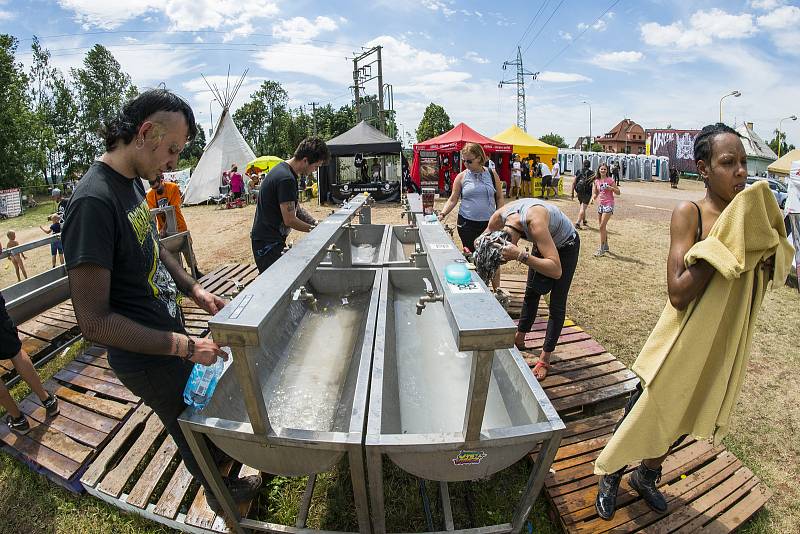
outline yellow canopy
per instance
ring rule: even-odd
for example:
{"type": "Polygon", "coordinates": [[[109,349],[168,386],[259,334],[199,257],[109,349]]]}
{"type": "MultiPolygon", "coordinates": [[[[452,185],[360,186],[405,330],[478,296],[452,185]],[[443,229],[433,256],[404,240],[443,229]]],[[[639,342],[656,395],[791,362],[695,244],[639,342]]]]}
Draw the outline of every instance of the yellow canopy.
{"type": "Polygon", "coordinates": [[[283,161],[285,161],[280,158],[275,156],[261,156],[250,162],[246,164],[246,172],[249,172],[251,168],[255,168],[259,172],[269,172],[274,166],[283,161]]]}
{"type": "Polygon", "coordinates": [[[792,162],[800,160],[800,149],[793,149],[782,156],[771,164],[767,168],[770,173],[777,174],[788,175],[791,167],[792,162]]]}
{"type": "Polygon", "coordinates": [[[558,148],[543,142],[536,138],[528,134],[517,126],[514,125],[503,131],[491,137],[493,140],[513,145],[513,152],[522,155],[532,155],[557,157],[558,152],[558,148]]]}

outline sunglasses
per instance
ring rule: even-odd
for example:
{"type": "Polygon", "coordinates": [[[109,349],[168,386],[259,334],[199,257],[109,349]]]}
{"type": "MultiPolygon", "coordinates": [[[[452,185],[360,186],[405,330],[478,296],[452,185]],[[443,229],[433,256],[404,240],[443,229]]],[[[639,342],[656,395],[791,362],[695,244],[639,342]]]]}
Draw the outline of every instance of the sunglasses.
{"type": "Polygon", "coordinates": [[[474,160],[472,159],[465,159],[464,162],[469,165],[473,163],[474,160]]]}

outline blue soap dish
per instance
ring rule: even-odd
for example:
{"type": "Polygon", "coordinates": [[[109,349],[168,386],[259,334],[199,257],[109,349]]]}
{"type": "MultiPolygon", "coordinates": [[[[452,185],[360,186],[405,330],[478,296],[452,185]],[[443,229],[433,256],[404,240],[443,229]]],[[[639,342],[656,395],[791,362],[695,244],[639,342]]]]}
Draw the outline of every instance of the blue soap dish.
{"type": "Polygon", "coordinates": [[[450,263],[445,268],[445,278],[447,282],[460,285],[470,283],[472,280],[470,271],[464,263],[450,263]]]}

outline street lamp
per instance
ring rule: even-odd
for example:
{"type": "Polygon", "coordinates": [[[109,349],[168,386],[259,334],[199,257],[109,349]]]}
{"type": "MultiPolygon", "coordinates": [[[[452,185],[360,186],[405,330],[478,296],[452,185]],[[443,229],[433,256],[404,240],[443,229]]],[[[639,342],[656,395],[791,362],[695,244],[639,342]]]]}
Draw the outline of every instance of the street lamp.
{"type": "Polygon", "coordinates": [[[589,107],[589,129],[588,150],[586,151],[591,151],[592,145],[592,115],[591,104],[587,101],[582,101],[583,104],[587,104],[589,107]]]}
{"type": "Polygon", "coordinates": [[[720,105],[719,122],[723,122],[722,103],[723,99],[729,96],[737,97],[741,97],[741,93],[737,90],[735,90],[721,97],[720,101],[720,105]]]}
{"type": "Polygon", "coordinates": [[[781,149],[782,141],[781,143],[782,122],[786,120],[790,120],[797,121],[797,115],[792,115],[787,117],[780,119],[779,126],[777,134],[778,148],[777,155],[779,159],[781,156],[781,149]]]}

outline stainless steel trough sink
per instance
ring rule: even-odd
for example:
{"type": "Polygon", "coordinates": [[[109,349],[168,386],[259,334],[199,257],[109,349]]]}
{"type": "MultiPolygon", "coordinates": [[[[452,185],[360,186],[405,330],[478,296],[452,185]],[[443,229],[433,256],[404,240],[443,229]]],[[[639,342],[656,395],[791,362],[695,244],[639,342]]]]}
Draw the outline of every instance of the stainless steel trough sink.
{"type": "Polygon", "coordinates": [[[375,267],[381,265],[387,240],[388,227],[384,225],[364,224],[362,225],[352,225],[347,231],[343,232],[335,244],[341,253],[337,252],[335,256],[328,252],[321,263],[320,266],[332,266],[375,267]]]}
{"type": "Polygon", "coordinates": [[[248,357],[253,359],[259,384],[266,404],[272,432],[260,438],[254,435],[239,382],[232,366],[224,373],[209,404],[190,419],[193,423],[210,427],[208,437],[221,449],[236,460],[266,472],[284,476],[301,476],[330,470],[344,455],[348,444],[360,445],[362,438],[368,379],[379,293],[380,271],[365,269],[320,269],[303,285],[316,300],[314,304],[292,298],[286,299],[264,328],[273,334],[258,348],[248,349],[248,357]]]}
{"type": "Polygon", "coordinates": [[[427,267],[427,259],[423,251],[419,236],[419,229],[413,226],[407,226],[392,226],[387,236],[387,244],[385,248],[383,260],[383,265],[389,267],[410,267],[410,266],[423,268],[427,267]]]}
{"type": "Polygon", "coordinates": [[[55,267],[17,283],[2,290],[8,312],[16,324],[20,324],[33,318],[45,311],[68,299],[70,295],[66,268],[62,265],[55,267]]]}

